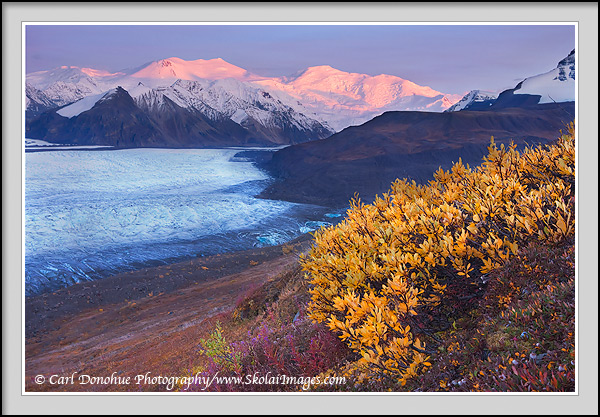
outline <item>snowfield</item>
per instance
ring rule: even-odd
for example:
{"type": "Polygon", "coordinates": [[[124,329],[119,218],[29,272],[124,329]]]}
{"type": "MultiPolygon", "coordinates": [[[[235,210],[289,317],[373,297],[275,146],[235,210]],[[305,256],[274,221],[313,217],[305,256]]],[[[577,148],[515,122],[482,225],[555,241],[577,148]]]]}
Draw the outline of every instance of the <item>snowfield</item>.
{"type": "Polygon", "coordinates": [[[541,95],[540,104],[555,102],[575,101],[575,50],[572,50],[568,56],[559,62],[556,68],[546,73],[527,78],[521,83],[520,88],[515,89],[514,94],[520,94],[541,95]]]}
{"type": "Polygon", "coordinates": [[[541,95],[540,104],[556,102],[575,101],[575,79],[569,77],[565,80],[559,80],[560,68],[556,68],[549,72],[525,79],[520,88],[514,91],[514,94],[520,94],[541,95]]]}
{"type": "Polygon", "coordinates": [[[134,149],[113,151],[54,151],[26,154],[25,207],[25,252],[26,294],[30,295],[66,286],[80,281],[100,278],[124,271],[187,258],[286,242],[305,231],[309,220],[316,220],[325,213],[321,208],[278,201],[257,199],[252,197],[266,186],[267,176],[242,158],[231,160],[239,150],[231,149],[176,150],[170,149],[134,149]]]}
{"type": "Polygon", "coordinates": [[[106,92],[95,95],[85,97],[75,102],[74,103],[59,110],[56,113],[64,117],[71,118],[76,116],[94,107],[95,104],[103,98],[113,92],[114,92],[114,89],[106,92]]]}

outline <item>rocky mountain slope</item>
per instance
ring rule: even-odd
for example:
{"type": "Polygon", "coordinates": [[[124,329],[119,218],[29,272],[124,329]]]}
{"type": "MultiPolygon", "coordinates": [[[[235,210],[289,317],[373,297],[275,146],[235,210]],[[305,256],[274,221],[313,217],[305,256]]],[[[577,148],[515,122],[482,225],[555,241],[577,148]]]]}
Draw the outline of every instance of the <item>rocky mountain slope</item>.
{"type": "Polygon", "coordinates": [[[444,113],[422,112],[388,112],[360,126],[348,128],[326,139],[285,148],[274,153],[273,158],[264,165],[278,180],[263,192],[262,197],[341,207],[346,206],[356,191],[364,201],[370,201],[375,195],[386,191],[395,179],[402,178],[423,182],[433,178],[433,173],[440,167],[447,169],[460,158],[464,163],[479,164],[486,153],[492,136],[496,142],[508,144],[511,140],[520,145],[542,143],[556,139],[556,132],[564,128],[574,115],[574,103],[551,103],[526,109],[514,108],[480,111],[465,111],[444,113]]]}
{"type": "Polygon", "coordinates": [[[488,91],[476,90],[472,90],[467,94],[460,100],[444,111],[449,112],[464,110],[483,110],[487,108],[493,104],[497,98],[499,94],[492,92],[488,91]]]}
{"type": "Polygon", "coordinates": [[[106,93],[90,97],[98,100],[84,105],[78,102],[55,111],[45,112],[26,126],[26,137],[34,139],[43,139],[51,142],[84,145],[108,145],[122,148],[167,146],[168,147],[211,147],[241,145],[276,145],[277,143],[263,135],[254,134],[228,118],[212,120],[195,109],[184,109],[164,95],[159,97],[160,107],[139,105],[124,88],[118,87],[106,93]]]}

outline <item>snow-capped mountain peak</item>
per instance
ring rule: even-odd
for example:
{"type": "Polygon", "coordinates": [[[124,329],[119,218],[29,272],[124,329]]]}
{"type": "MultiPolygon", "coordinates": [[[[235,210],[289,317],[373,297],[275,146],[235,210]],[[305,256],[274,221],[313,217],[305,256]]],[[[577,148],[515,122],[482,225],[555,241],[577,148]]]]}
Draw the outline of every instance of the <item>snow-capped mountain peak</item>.
{"type": "Polygon", "coordinates": [[[100,70],[89,68],[80,68],[81,72],[91,77],[114,77],[112,78],[123,76],[126,74],[122,72],[118,72],[112,73],[108,71],[104,70],[100,70]]]}
{"type": "Polygon", "coordinates": [[[534,106],[540,104],[567,102],[575,101],[575,50],[572,50],[569,55],[560,61],[554,69],[545,73],[529,77],[520,82],[513,88],[497,93],[479,90],[473,90],[468,93],[458,102],[445,111],[474,110],[484,110],[490,107],[495,108],[520,107],[534,106]]]}
{"type": "Polygon", "coordinates": [[[491,106],[498,96],[498,93],[493,92],[489,91],[477,90],[473,90],[468,93],[460,100],[447,109],[446,112],[461,111],[459,110],[473,109],[474,106],[478,106],[480,109],[487,106],[491,106]]]}
{"type": "Polygon", "coordinates": [[[99,84],[116,79],[125,75],[121,72],[112,73],[104,70],[98,70],[90,68],[82,68],[75,66],[63,66],[50,70],[33,72],[26,75],[26,82],[31,85],[39,89],[44,90],[56,83],[64,83],[96,86],[99,84]]]}
{"type": "Polygon", "coordinates": [[[229,63],[220,58],[206,60],[200,59],[192,61],[187,61],[176,57],[172,57],[152,62],[144,68],[132,74],[131,77],[135,78],[150,79],[165,79],[202,80],[200,79],[214,80],[230,78],[246,81],[257,77],[244,69],[229,63]]]}
{"type": "Polygon", "coordinates": [[[384,74],[373,76],[366,74],[345,72],[326,65],[310,67],[293,77],[272,78],[255,81],[256,83],[275,91],[284,92],[294,99],[289,104],[296,109],[294,102],[303,104],[304,108],[313,112],[337,131],[351,125],[360,124],[385,111],[404,110],[439,111],[446,109],[460,97],[449,96],[426,86],[421,86],[397,76],[384,74]]]}
{"type": "Polygon", "coordinates": [[[575,50],[573,49],[569,55],[565,58],[559,62],[557,67],[559,71],[557,78],[560,81],[567,81],[568,78],[575,79],[575,50]]]}
{"type": "Polygon", "coordinates": [[[153,89],[147,86],[142,82],[140,80],[134,87],[128,88],[128,91],[131,97],[135,99],[136,98],[142,95],[147,93],[153,89]]]}
{"type": "Polygon", "coordinates": [[[515,89],[513,93],[516,95],[524,94],[531,95],[540,95],[539,104],[556,102],[575,101],[575,50],[572,50],[568,56],[563,59],[558,63],[557,67],[548,72],[527,78],[520,83],[515,89]]]}
{"type": "Polygon", "coordinates": [[[323,79],[327,77],[345,75],[350,73],[339,70],[328,65],[322,65],[318,66],[313,66],[309,67],[302,71],[294,77],[290,77],[289,81],[306,80],[311,80],[311,81],[323,79]]]}

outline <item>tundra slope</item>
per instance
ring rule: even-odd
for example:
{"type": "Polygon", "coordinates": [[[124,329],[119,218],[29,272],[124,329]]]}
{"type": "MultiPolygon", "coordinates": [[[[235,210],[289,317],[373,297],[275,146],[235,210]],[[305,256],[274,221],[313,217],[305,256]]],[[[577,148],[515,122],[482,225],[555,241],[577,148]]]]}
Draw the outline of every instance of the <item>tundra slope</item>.
{"type": "Polygon", "coordinates": [[[278,180],[261,193],[261,197],[345,208],[356,191],[363,200],[367,201],[389,189],[389,184],[398,178],[407,178],[421,183],[433,178],[433,173],[439,168],[447,169],[461,158],[464,164],[478,165],[486,152],[492,136],[496,142],[508,144],[512,141],[519,145],[543,143],[556,139],[556,132],[565,128],[566,124],[574,115],[574,103],[540,105],[531,109],[512,108],[495,111],[465,111],[446,113],[406,112],[388,112],[360,126],[348,128],[326,139],[289,147],[275,152],[272,159],[263,165],[278,180]]]}

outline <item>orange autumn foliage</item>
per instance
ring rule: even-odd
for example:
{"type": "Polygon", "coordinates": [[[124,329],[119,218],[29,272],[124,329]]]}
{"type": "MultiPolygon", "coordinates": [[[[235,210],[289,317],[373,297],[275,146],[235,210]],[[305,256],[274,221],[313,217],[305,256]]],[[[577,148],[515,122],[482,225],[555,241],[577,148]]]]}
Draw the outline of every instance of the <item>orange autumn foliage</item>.
{"type": "Polygon", "coordinates": [[[566,133],[551,145],[528,148],[521,153],[514,146],[498,146],[492,141],[482,165],[474,169],[457,162],[449,171],[439,170],[428,184],[421,185],[401,179],[393,183],[389,192],[375,199],[372,204],[363,204],[357,199],[353,200],[345,220],[338,224],[315,232],[315,243],[310,253],[302,258],[301,263],[311,286],[310,319],[325,324],[361,356],[349,372],[364,378],[391,378],[402,385],[428,368],[431,355],[424,343],[426,329],[418,318],[436,311],[448,311],[448,288],[460,284],[466,293],[486,282],[487,275],[503,265],[530,241],[554,246],[574,237],[575,148],[574,125],[570,124],[566,133]]]}

